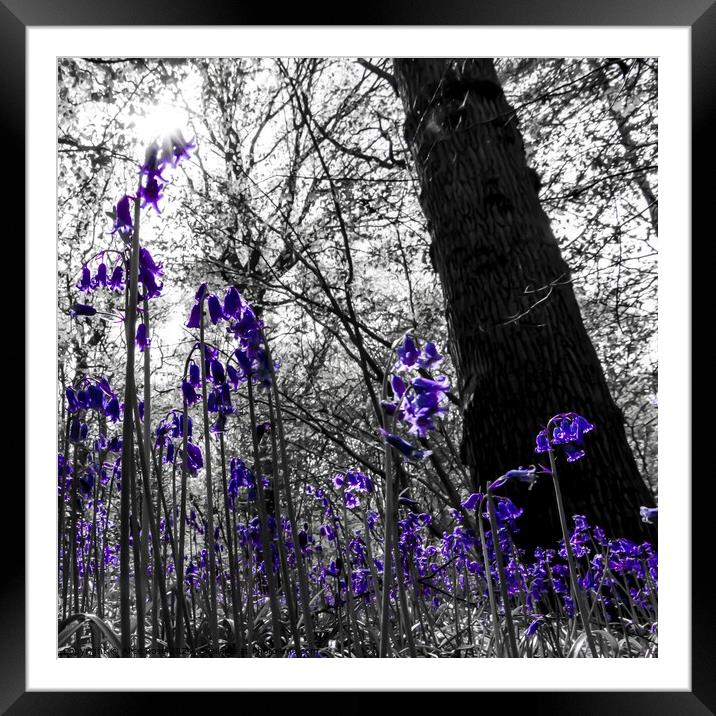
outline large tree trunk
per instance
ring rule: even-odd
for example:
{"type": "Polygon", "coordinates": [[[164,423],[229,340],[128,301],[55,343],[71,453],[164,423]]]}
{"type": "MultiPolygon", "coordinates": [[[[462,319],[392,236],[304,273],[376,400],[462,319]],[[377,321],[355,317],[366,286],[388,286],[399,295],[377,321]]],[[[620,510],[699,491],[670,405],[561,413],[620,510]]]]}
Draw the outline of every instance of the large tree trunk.
{"type": "MultiPolygon", "coordinates": [[[[587,456],[574,464],[559,460],[561,485],[568,515],[583,514],[614,536],[656,540],[656,532],[640,521],[639,508],[654,502],[639,473],[625,436],[623,417],[609,393],[597,355],[584,328],[566,264],[540,204],[513,111],[506,101],[491,59],[458,60],[436,59],[396,59],[395,72],[406,115],[405,136],[413,154],[421,188],[420,199],[432,238],[431,255],[443,287],[450,338],[450,351],[458,377],[460,394],[464,404],[462,458],[471,469],[476,488],[480,489],[509,469],[536,463],[535,437],[553,414],[572,410],[588,418],[597,428],[585,436],[587,456]]],[[[522,485],[502,491],[524,509],[519,540],[523,546],[550,545],[560,535],[551,481],[544,476],[529,493],[522,485]]]]}

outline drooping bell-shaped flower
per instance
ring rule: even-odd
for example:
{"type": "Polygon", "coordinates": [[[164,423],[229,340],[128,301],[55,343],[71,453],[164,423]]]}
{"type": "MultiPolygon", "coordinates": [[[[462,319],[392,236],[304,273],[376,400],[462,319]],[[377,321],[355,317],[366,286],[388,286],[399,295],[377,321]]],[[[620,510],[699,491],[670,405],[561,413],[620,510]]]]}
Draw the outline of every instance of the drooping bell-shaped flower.
{"type": "Polygon", "coordinates": [[[156,141],[153,141],[147,148],[145,155],[145,161],[141,168],[141,173],[145,175],[150,179],[157,178],[163,182],[166,181],[161,174],[164,164],[164,163],[159,156],[160,148],[156,141]]]}
{"type": "Polygon", "coordinates": [[[157,283],[157,277],[163,276],[163,267],[161,263],[157,264],[153,259],[149,251],[145,247],[140,247],[139,254],[139,281],[143,284],[148,300],[161,294],[162,285],[157,283]]]}
{"type": "Polygon", "coordinates": [[[142,201],[141,207],[143,208],[149,204],[157,213],[161,213],[158,204],[163,197],[162,191],[163,187],[158,180],[156,176],[148,177],[145,183],[146,184],[139,189],[139,196],[142,201]]]}
{"type": "Polygon", "coordinates": [[[483,497],[482,493],[472,493],[463,503],[462,501],[462,506],[467,510],[475,510],[480,503],[483,497]]]}
{"type": "Polygon", "coordinates": [[[241,310],[241,298],[238,290],[232,286],[227,291],[224,298],[223,312],[225,318],[238,318],[241,310]]]}
{"type": "Polygon", "coordinates": [[[224,383],[226,379],[226,375],[225,373],[223,364],[218,360],[213,359],[210,363],[210,372],[213,382],[218,385],[224,383]]]}
{"type": "Polygon", "coordinates": [[[86,423],[80,421],[77,417],[73,417],[70,422],[69,439],[72,444],[81,444],[86,440],[88,432],[88,427],[86,423]]]}
{"type": "Polygon", "coordinates": [[[545,430],[539,432],[536,438],[536,445],[535,452],[540,453],[549,452],[550,448],[550,444],[549,439],[547,435],[545,430]]]}
{"type": "Polygon", "coordinates": [[[117,265],[114,269],[112,273],[108,283],[108,287],[112,290],[116,292],[120,292],[124,290],[124,274],[122,265],[117,265]]]}
{"type": "Polygon", "coordinates": [[[161,155],[161,161],[175,168],[179,162],[190,158],[189,150],[196,148],[194,141],[187,141],[179,129],[175,129],[165,138],[162,144],[161,155]]]}
{"type": "Polygon", "coordinates": [[[183,398],[184,402],[189,406],[195,405],[194,404],[199,401],[199,397],[195,390],[193,385],[187,381],[183,381],[181,386],[183,398]]]}
{"type": "Polygon", "coordinates": [[[577,461],[585,456],[586,452],[582,449],[571,443],[564,443],[563,448],[568,462],[573,462],[577,461]]]}
{"type": "Polygon", "coordinates": [[[185,325],[189,328],[200,328],[201,314],[201,306],[198,302],[194,304],[191,310],[190,315],[185,325]]]}
{"type": "Polygon", "coordinates": [[[228,364],[226,366],[226,370],[229,382],[234,390],[237,390],[240,384],[241,380],[238,372],[232,365],[228,364]]]}
{"type": "Polygon", "coordinates": [[[207,303],[209,311],[210,319],[213,325],[217,324],[224,318],[221,303],[215,294],[210,294],[207,300],[207,303]]]}
{"type": "Polygon", "coordinates": [[[151,342],[149,338],[147,333],[146,324],[142,322],[138,324],[136,334],[136,342],[141,352],[143,352],[149,346],[151,342]]]}
{"type": "Polygon", "coordinates": [[[115,220],[112,232],[112,234],[118,232],[123,235],[129,234],[133,229],[133,222],[130,207],[130,201],[133,197],[125,194],[118,202],[115,208],[115,220]]]}
{"type": "Polygon", "coordinates": [[[201,377],[200,366],[192,360],[189,366],[189,376],[188,381],[193,387],[197,388],[201,386],[201,377]]]}
{"type": "Polygon", "coordinates": [[[225,432],[227,415],[223,412],[219,412],[217,418],[215,422],[210,428],[210,432],[217,434],[225,432]]]}
{"type": "Polygon", "coordinates": [[[107,403],[105,410],[105,416],[115,423],[119,421],[120,417],[120,405],[117,396],[113,396],[107,403]]]}
{"type": "Polygon", "coordinates": [[[108,271],[106,263],[103,261],[98,264],[96,274],[92,280],[92,284],[93,288],[105,288],[108,284],[108,271]]]}
{"type": "Polygon", "coordinates": [[[395,448],[402,454],[404,458],[410,462],[416,462],[425,459],[431,455],[433,451],[427,450],[421,450],[416,448],[410,443],[396,435],[390,433],[381,428],[377,429],[382,436],[385,443],[395,448]]]}
{"type": "Polygon", "coordinates": [[[398,364],[396,365],[396,369],[401,370],[405,370],[415,366],[420,355],[420,351],[418,349],[412,336],[407,333],[401,345],[396,348],[396,353],[398,357],[398,364]]]}
{"type": "Polygon", "coordinates": [[[430,341],[426,341],[422,351],[418,360],[419,365],[427,370],[433,370],[443,363],[443,357],[438,352],[435,344],[430,341]]]}
{"type": "Polygon", "coordinates": [[[188,471],[194,476],[203,466],[203,458],[201,450],[198,446],[190,442],[187,442],[186,458],[188,471]]]}
{"type": "Polygon", "coordinates": [[[74,388],[69,386],[65,389],[65,393],[68,403],[67,412],[71,414],[78,411],[80,408],[74,388]]]}
{"type": "Polygon", "coordinates": [[[528,485],[528,489],[532,489],[533,486],[536,479],[536,468],[534,465],[527,468],[522,468],[509,470],[503,475],[498,478],[489,485],[489,490],[495,490],[512,480],[527,483],[528,485]]]}
{"type": "Polygon", "coordinates": [[[102,411],[103,409],[104,394],[101,388],[97,384],[92,384],[87,387],[88,401],[87,408],[94,410],[102,411]]]}
{"type": "Polygon", "coordinates": [[[93,288],[92,286],[91,273],[88,266],[85,264],[82,268],[81,279],[76,285],[79,290],[84,293],[90,292],[93,288]]]}

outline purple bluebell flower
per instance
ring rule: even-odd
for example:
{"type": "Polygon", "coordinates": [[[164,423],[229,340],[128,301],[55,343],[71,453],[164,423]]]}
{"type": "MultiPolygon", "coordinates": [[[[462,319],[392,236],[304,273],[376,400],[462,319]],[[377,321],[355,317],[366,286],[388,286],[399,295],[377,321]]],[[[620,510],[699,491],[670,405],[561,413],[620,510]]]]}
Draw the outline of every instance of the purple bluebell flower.
{"type": "Polygon", "coordinates": [[[162,276],[163,272],[162,263],[156,264],[147,248],[141,247],[139,253],[139,281],[143,284],[148,300],[161,294],[162,284],[157,284],[157,277],[162,276]]]}
{"type": "Polygon", "coordinates": [[[109,280],[107,285],[112,291],[119,292],[123,291],[125,286],[124,281],[124,274],[122,265],[117,265],[114,269],[109,280]]]}
{"type": "Polygon", "coordinates": [[[416,365],[420,356],[420,352],[418,349],[412,336],[406,333],[402,343],[396,349],[396,353],[398,357],[398,362],[396,365],[396,370],[405,370],[411,368],[416,365]]]}
{"type": "Polygon", "coordinates": [[[161,151],[161,159],[162,163],[170,164],[172,167],[176,167],[179,162],[190,158],[189,150],[196,148],[195,142],[185,140],[182,133],[179,129],[173,129],[170,133],[163,141],[161,151]]]}
{"type": "Polygon", "coordinates": [[[346,479],[350,487],[350,489],[356,492],[372,493],[374,489],[374,485],[372,480],[362,472],[355,470],[351,470],[346,473],[346,479]]]}
{"type": "Polygon", "coordinates": [[[92,288],[102,288],[107,287],[108,283],[108,269],[106,264],[103,260],[98,265],[96,273],[92,281],[92,288]]]}
{"type": "Polygon", "coordinates": [[[570,443],[564,443],[563,448],[566,458],[568,462],[575,462],[579,460],[585,456],[586,452],[582,449],[570,443]]]}
{"type": "Polygon", "coordinates": [[[114,423],[118,422],[120,418],[120,405],[117,396],[114,396],[109,399],[105,408],[105,415],[114,423]]]}
{"type": "Polygon", "coordinates": [[[594,425],[582,416],[575,413],[562,413],[551,418],[546,429],[542,430],[537,436],[535,453],[548,452],[552,446],[560,446],[568,462],[578,461],[586,455],[583,445],[583,435],[594,430],[594,425]],[[549,429],[552,425],[551,441],[549,437],[549,429]]]}
{"type": "Polygon", "coordinates": [[[210,319],[213,325],[218,324],[224,317],[222,306],[218,298],[215,294],[210,294],[207,299],[207,303],[209,311],[210,319]]]}
{"type": "Polygon", "coordinates": [[[65,394],[68,402],[67,412],[71,414],[78,411],[80,407],[77,397],[76,391],[69,385],[65,390],[65,394]]]}
{"type": "Polygon", "coordinates": [[[427,370],[433,370],[441,365],[443,361],[443,357],[438,352],[435,344],[430,341],[426,341],[422,351],[418,360],[419,365],[427,370]]]}
{"type": "Polygon", "coordinates": [[[148,145],[145,155],[145,161],[141,168],[141,173],[145,175],[150,179],[157,178],[163,182],[166,181],[161,174],[165,163],[159,159],[159,147],[156,141],[148,145]]]}
{"type": "Polygon", "coordinates": [[[527,627],[524,632],[524,637],[528,638],[532,637],[537,631],[539,627],[544,620],[544,617],[541,616],[534,619],[527,627]]]}
{"type": "Polygon", "coordinates": [[[80,444],[85,442],[88,432],[88,428],[87,424],[81,421],[77,417],[73,417],[70,422],[69,439],[72,444],[80,444]]]}
{"type": "Polygon", "coordinates": [[[201,306],[198,302],[194,304],[191,310],[190,315],[185,325],[189,328],[200,328],[201,314],[201,306]]]}
{"type": "Polygon", "coordinates": [[[550,444],[549,439],[547,435],[545,430],[539,432],[536,438],[536,446],[535,453],[542,453],[550,451],[550,444]]]}
{"type": "Polygon", "coordinates": [[[95,384],[90,384],[87,389],[88,400],[87,403],[87,408],[98,411],[102,411],[104,406],[104,394],[101,388],[95,384]]]}
{"type": "Polygon", "coordinates": [[[191,359],[189,367],[189,375],[188,382],[196,388],[201,386],[201,375],[200,366],[191,359]]]}
{"type": "Polygon", "coordinates": [[[233,318],[238,318],[241,310],[241,297],[238,290],[232,286],[227,291],[224,298],[223,311],[224,317],[228,319],[233,318]]]}
{"type": "Polygon", "coordinates": [[[79,290],[84,293],[90,292],[93,289],[91,277],[91,273],[88,266],[85,263],[82,268],[81,279],[76,285],[79,290]]]}
{"type": "Polygon", "coordinates": [[[198,446],[190,442],[187,442],[186,456],[187,468],[190,473],[194,476],[203,466],[203,458],[201,450],[198,446]]]}
{"type": "Polygon", "coordinates": [[[225,383],[226,379],[226,375],[223,364],[218,360],[215,359],[210,361],[210,373],[214,384],[221,384],[225,383]]]}
{"type": "Polygon", "coordinates": [[[402,454],[404,458],[410,462],[415,462],[423,460],[431,455],[433,451],[427,450],[421,450],[416,448],[411,444],[402,438],[388,432],[380,427],[378,430],[385,443],[396,449],[402,454]]]}
{"type": "Polygon", "coordinates": [[[139,196],[142,201],[141,206],[144,207],[148,205],[152,206],[157,213],[161,213],[158,204],[163,197],[162,191],[163,187],[158,180],[156,176],[147,177],[146,184],[139,189],[139,196]]]}
{"type": "Polygon", "coordinates": [[[462,501],[462,506],[467,510],[475,510],[480,503],[483,497],[482,493],[472,493],[463,503],[462,501]]]}
{"type": "Polygon", "coordinates": [[[138,324],[136,334],[136,342],[141,352],[143,352],[149,346],[151,342],[147,334],[146,324],[142,322],[138,324]]]}
{"type": "Polygon", "coordinates": [[[115,218],[112,234],[118,232],[123,235],[129,234],[133,229],[133,222],[130,207],[130,200],[135,198],[125,194],[118,202],[114,210],[115,218]]]}
{"type": "Polygon", "coordinates": [[[195,390],[193,385],[187,381],[183,381],[181,386],[183,398],[184,402],[189,406],[194,405],[199,399],[199,397],[195,390]]]}
{"type": "Polygon", "coordinates": [[[528,468],[522,468],[510,470],[490,484],[489,489],[492,490],[499,488],[511,480],[514,480],[527,483],[528,485],[528,489],[532,489],[533,486],[536,479],[536,467],[533,465],[528,468]]]}

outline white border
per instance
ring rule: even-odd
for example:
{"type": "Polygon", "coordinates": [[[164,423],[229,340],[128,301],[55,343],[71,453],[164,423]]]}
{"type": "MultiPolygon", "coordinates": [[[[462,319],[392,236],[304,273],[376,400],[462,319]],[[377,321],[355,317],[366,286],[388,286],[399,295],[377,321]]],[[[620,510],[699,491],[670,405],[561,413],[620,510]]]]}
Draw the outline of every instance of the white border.
{"type": "Polygon", "coordinates": [[[532,28],[528,27],[212,28],[45,28],[27,27],[27,228],[27,421],[26,489],[27,521],[27,690],[86,690],[319,689],[634,690],[691,690],[690,681],[690,397],[690,28],[532,28]],[[659,279],[660,467],[660,657],[654,660],[524,660],[509,663],[496,660],[374,660],[241,660],[88,660],[56,659],[55,522],[55,414],[56,338],[52,333],[55,299],[56,182],[55,105],[57,56],[91,56],[579,56],[659,56],[660,206],[661,249],[659,279]]]}

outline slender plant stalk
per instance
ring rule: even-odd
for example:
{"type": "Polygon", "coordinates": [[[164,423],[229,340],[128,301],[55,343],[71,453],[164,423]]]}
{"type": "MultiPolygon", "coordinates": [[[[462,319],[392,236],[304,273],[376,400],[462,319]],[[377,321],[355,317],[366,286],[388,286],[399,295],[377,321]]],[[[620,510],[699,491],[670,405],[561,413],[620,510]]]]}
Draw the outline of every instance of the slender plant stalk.
{"type": "Polygon", "coordinates": [[[519,656],[510,605],[502,551],[499,541],[499,534],[493,499],[488,486],[486,496],[487,500],[489,517],[491,525],[493,547],[495,554],[495,559],[498,572],[499,582],[505,617],[508,638],[508,642],[510,646],[511,656],[516,659],[519,656]]]}
{"type": "Polygon", "coordinates": [[[589,622],[589,614],[582,590],[579,585],[575,561],[570,539],[558,477],[555,457],[552,448],[548,451],[559,518],[563,536],[569,569],[573,595],[577,604],[581,619],[585,632],[586,639],[593,658],[598,658],[598,653],[589,622]]]}
{"type": "MultiPolygon", "coordinates": [[[[272,426],[275,422],[278,437],[283,477],[282,481],[293,542],[295,546],[296,568],[298,574],[301,605],[302,614],[308,649],[312,656],[316,653],[316,647],[313,620],[311,612],[308,579],[303,557],[299,545],[298,527],[291,490],[289,465],[287,457],[286,442],[275,370],[268,342],[264,336],[263,341],[271,377],[271,389],[275,406],[275,415],[271,415],[272,426]]],[[[274,408],[270,402],[270,409],[274,408]]]]}
{"type": "Polygon", "coordinates": [[[127,359],[126,363],[121,470],[122,471],[120,509],[120,577],[119,581],[120,601],[120,645],[121,657],[131,657],[130,575],[130,517],[132,506],[132,499],[130,485],[130,472],[133,459],[133,417],[136,398],[134,391],[134,374],[135,340],[138,292],[139,232],[140,228],[140,203],[137,197],[134,207],[134,228],[132,233],[130,253],[130,262],[127,280],[126,303],[126,343],[127,359]]]}
{"type": "MultiPolygon", "coordinates": [[[[179,518],[179,544],[178,553],[175,558],[175,570],[177,577],[177,610],[175,627],[176,631],[176,642],[178,654],[182,654],[184,647],[184,633],[183,624],[185,600],[184,570],[186,529],[187,476],[188,469],[187,458],[188,428],[188,406],[184,400],[182,416],[182,441],[180,513],[179,518]]],[[[186,614],[187,622],[190,615],[186,614]]]]}
{"type": "Polygon", "coordinates": [[[237,567],[234,548],[234,538],[235,532],[233,531],[228,500],[228,491],[225,448],[224,433],[219,433],[222,476],[222,484],[224,500],[225,537],[229,558],[229,573],[232,603],[232,612],[234,624],[234,648],[236,653],[240,655],[244,653],[245,647],[243,637],[243,620],[240,610],[239,576],[237,572],[237,567]]]}
{"type": "Polygon", "coordinates": [[[205,537],[208,556],[208,571],[210,602],[208,615],[211,640],[210,654],[214,655],[218,653],[217,597],[216,590],[216,570],[215,561],[213,505],[213,489],[211,463],[211,451],[209,421],[208,414],[206,362],[206,346],[204,336],[204,315],[203,306],[204,296],[201,297],[202,308],[200,312],[200,340],[201,362],[202,402],[205,452],[206,502],[207,507],[206,512],[207,527],[205,537]]]}
{"type": "MultiPolygon", "coordinates": [[[[158,530],[155,528],[155,524],[150,515],[147,522],[150,527],[150,534],[152,541],[152,548],[155,560],[154,565],[154,570],[155,578],[158,583],[162,606],[162,610],[169,649],[173,651],[174,647],[171,632],[171,618],[168,605],[168,601],[165,580],[166,569],[161,560],[161,553],[158,530]]],[[[145,492],[149,492],[149,466],[145,461],[146,452],[144,450],[142,433],[138,433],[141,469],[145,492]]]]}
{"type": "Polygon", "coordinates": [[[270,605],[272,624],[272,634],[274,655],[278,654],[282,648],[280,620],[280,614],[271,548],[271,541],[267,517],[266,506],[261,473],[258,440],[256,429],[256,418],[252,378],[250,374],[247,383],[254,463],[254,479],[256,487],[257,505],[259,516],[264,567],[270,605]]]}

